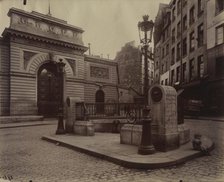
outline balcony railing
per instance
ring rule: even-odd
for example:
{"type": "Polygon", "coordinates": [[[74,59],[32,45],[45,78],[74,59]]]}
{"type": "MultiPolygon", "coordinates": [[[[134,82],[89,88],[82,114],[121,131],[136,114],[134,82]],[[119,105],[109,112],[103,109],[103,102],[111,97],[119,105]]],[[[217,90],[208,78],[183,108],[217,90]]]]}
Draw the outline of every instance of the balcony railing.
{"type": "Polygon", "coordinates": [[[143,104],[129,103],[80,103],[76,104],[76,119],[79,120],[93,119],[108,118],[127,118],[127,119],[129,123],[133,123],[137,122],[141,119],[142,115],[142,111],[144,107],[144,105],[143,104]]]}

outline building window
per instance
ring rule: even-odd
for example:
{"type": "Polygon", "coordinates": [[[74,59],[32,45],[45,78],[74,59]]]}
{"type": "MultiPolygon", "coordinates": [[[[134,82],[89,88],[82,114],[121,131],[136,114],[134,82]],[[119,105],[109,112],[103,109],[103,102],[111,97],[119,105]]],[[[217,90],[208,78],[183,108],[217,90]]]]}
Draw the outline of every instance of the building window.
{"type": "Polygon", "coordinates": [[[216,59],[216,75],[219,76],[223,76],[224,74],[224,56],[222,57],[220,57],[216,59]]]}
{"type": "Polygon", "coordinates": [[[183,0],[183,7],[187,5],[187,0],[183,0]]]}
{"type": "Polygon", "coordinates": [[[183,18],[183,31],[187,30],[187,16],[186,14],[183,18]]]}
{"type": "Polygon", "coordinates": [[[203,44],[203,35],[204,33],[203,28],[203,24],[202,24],[198,26],[198,47],[201,47],[203,44]]]}
{"type": "Polygon", "coordinates": [[[164,58],[165,54],[165,50],[166,49],[162,48],[162,58],[164,58]]]}
{"type": "Polygon", "coordinates": [[[224,43],[224,24],[216,28],[216,44],[218,45],[224,43]]]}
{"type": "Polygon", "coordinates": [[[224,10],[224,1],[222,0],[216,0],[216,14],[217,14],[224,10]]]}
{"type": "Polygon", "coordinates": [[[180,80],[180,66],[178,66],[176,72],[176,82],[179,82],[180,80]]]}
{"type": "Polygon", "coordinates": [[[175,84],[174,83],[174,70],[172,70],[171,73],[171,85],[175,84]]]}
{"type": "Polygon", "coordinates": [[[182,23],[178,22],[177,27],[177,36],[178,38],[181,34],[181,24],[182,23]]]}
{"type": "Polygon", "coordinates": [[[166,47],[166,55],[170,54],[169,53],[169,44],[167,44],[166,47]]]}
{"type": "Polygon", "coordinates": [[[162,64],[162,70],[161,70],[163,74],[164,72],[164,64],[162,64]]]}
{"type": "Polygon", "coordinates": [[[190,75],[190,79],[191,81],[194,80],[195,76],[195,72],[194,68],[195,70],[194,64],[195,66],[194,59],[191,59],[190,62],[189,70],[190,69],[189,71],[190,75]]]}
{"type": "Polygon", "coordinates": [[[168,85],[168,79],[165,79],[165,85],[168,85]]]}
{"type": "Polygon", "coordinates": [[[176,17],[175,12],[175,6],[172,10],[172,20],[174,23],[175,19],[175,15],[176,17]]]}
{"type": "Polygon", "coordinates": [[[190,52],[192,52],[195,48],[195,44],[194,35],[194,31],[190,33],[190,52]]]}
{"type": "Polygon", "coordinates": [[[187,54],[187,38],[184,38],[183,41],[183,56],[184,58],[187,54]]]}
{"type": "Polygon", "coordinates": [[[178,0],[177,5],[177,15],[179,15],[181,10],[181,0],[178,0]]]}
{"type": "Polygon", "coordinates": [[[175,48],[173,48],[172,51],[171,64],[172,66],[175,62],[175,48]]]}
{"type": "Polygon", "coordinates": [[[198,57],[198,76],[199,78],[203,78],[204,72],[204,64],[203,55],[202,55],[198,57]]]}
{"type": "Polygon", "coordinates": [[[163,33],[162,36],[162,42],[166,41],[165,40],[165,33],[163,33]]]}
{"type": "Polygon", "coordinates": [[[183,66],[183,82],[187,83],[185,82],[187,81],[186,78],[186,69],[187,71],[186,67],[186,63],[184,63],[183,66]]]}
{"type": "Polygon", "coordinates": [[[198,0],[198,16],[200,16],[203,12],[203,7],[202,0],[198,0]]]}
{"type": "Polygon", "coordinates": [[[163,79],[161,82],[161,85],[163,85],[163,79]]]}
{"type": "Polygon", "coordinates": [[[189,22],[190,20],[189,24],[192,25],[190,24],[194,23],[195,19],[195,15],[194,17],[195,11],[195,7],[193,6],[190,10],[190,18],[189,22]]]}
{"type": "Polygon", "coordinates": [[[175,43],[175,27],[172,31],[172,44],[175,43]]]}
{"type": "Polygon", "coordinates": [[[181,49],[180,41],[177,45],[177,61],[180,59],[181,49]]]}

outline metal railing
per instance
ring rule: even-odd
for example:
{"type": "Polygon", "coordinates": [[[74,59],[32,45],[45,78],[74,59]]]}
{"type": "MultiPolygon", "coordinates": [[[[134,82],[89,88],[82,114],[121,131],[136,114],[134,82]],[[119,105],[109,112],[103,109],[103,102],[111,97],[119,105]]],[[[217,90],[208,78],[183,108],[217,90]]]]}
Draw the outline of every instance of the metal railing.
{"type": "Polygon", "coordinates": [[[128,123],[134,123],[139,121],[142,116],[142,111],[144,107],[144,105],[143,104],[129,103],[80,103],[76,104],[76,118],[79,120],[93,119],[108,118],[127,118],[128,123]]]}

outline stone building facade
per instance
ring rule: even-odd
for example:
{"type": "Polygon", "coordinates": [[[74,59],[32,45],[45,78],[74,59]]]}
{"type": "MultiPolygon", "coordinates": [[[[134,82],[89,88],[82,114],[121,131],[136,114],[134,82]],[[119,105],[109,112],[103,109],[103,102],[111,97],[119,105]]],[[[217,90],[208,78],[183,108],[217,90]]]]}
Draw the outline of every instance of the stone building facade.
{"type": "Polygon", "coordinates": [[[208,0],[207,3],[207,51],[208,59],[207,57],[208,63],[207,62],[208,73],[209,77],[208,82],[206,89],[207,100],[208,106],[213,112],[217,112],[222,113],[224,112],[224,95],[223,97],[224,89],[224,1],[220,0],[208,0]]]}
{"type": "Polygon", "coordinates": [[[169,4],[160,6],[155,22],[155,29],[162,28],[161,32],[157,33],[155,41],[155,52],[157,52],[157,60],[154,61],[157,66],[155,72],[159,75],[157,81],[161,84],[174,86],[179,90],[184,89],[183,97],[185,98],[186,103],[193,101],[200,103],[205,103],[206,93],[204,92],[204,88],[207,83],[208,76],[207,55],[207,6],[207,0],[171,0],[169,4]]]}
{"type": "Polygon", "coordinates": [[[96,102],[99,95],[104,102],[118,101],[117,72],[117,64],[111,60],[93,56],[85,56],[84,53],[87,49],[82,40],[82,35],[84,31],[81,28],[67,24],[67,22],[63,20],[55,18],[49,15],[44,15],[37,12],[28,12],[13,8],[9,10],[8,15],[10,18],[10,26],[4,30],[0,39],[0,84],[0,116],[9,115],[36,115],[40,114],[47,115],[55,114],[59,97],[59,88],[56,63],[60,60],[65,63],[64,90],[64,99],[68,96],[77,98],[81,101],[90,102],[96,102]]]}

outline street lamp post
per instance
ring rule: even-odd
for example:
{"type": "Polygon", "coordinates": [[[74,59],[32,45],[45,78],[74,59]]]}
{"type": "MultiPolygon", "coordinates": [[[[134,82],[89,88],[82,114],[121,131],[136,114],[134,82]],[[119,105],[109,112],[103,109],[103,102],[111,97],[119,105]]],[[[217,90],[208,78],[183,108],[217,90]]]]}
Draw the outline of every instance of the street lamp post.
{"type": "Polygon", "coordinates": [[[155,149],[152,143],[152,138],[151,123],[151,119],[149,119],[149,114],[150,110],[148,104],[148,99],[149,83],[148,64],[148,53],[149,43],[151,42],[152,38],[152,33],[154,24],[152,20],[148,21],[149,16],[148,15],[144,15],[143,17],[143,21],[138,23],[138,28],[139,32],[140,42],[141,43],[143,47],[142,52],[143,55],[144,53],[144,88],[143,90],[145,107],[143,111],[142,130],[142,134],[141,143],[138,149],[138,153],[144,155],[151,154],[155,153],[155,149]],[[145,38],[142,38],[141,33],[145,34],[142,36],[145,38]]]}
{"type": "Polygon", "coordinates": [[[63,107],[64,103],[64,71],[65,63],[62,62],[62,59],[60,59],[58,63],[55,64],[57,64],[57,68],[59,81],[60,97],[59,101],[58,118],[58,124],[56,132],[56,134],[65,134],[64,124],[63,119],[64,121],[64,111],[63,107]]]}

